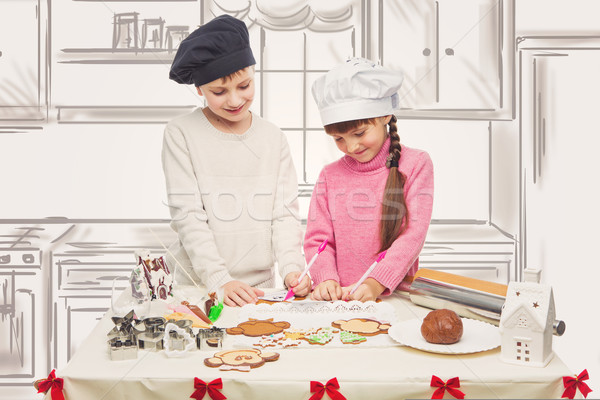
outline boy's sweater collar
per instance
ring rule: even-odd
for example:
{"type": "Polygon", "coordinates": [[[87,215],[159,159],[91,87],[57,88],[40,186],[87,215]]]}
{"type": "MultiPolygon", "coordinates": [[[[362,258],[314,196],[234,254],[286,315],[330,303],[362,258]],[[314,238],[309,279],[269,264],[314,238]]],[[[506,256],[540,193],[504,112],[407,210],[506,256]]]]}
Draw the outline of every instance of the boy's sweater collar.
{"type": "Polygon", "coordinates": [[[386,168],[386,162],[388,154],[389,154],[390,140],[389,136],[388,136],[377,155],[371,160],[367,162],[362,163],[347,155],[342,158],[344,164],[350,169],[357,172],[369,172],[376,171],[383,168],[386,168]]]}
{"type": "Polygon", "coordinates": [[[204,123],[208,131],[214,136],[219,138],[223,140],[238,141],[245,140],[252,136],[256,130],[255,128],[258,118],[256,114],[252,113],[252,119],[251,124],[247,131],[241,134],[237,134],[232,132],[225,132],[218,129],[213,125],[203,112],[202,107],[199,107],[194,111],[198,113],[201,119],[204,123]]]}

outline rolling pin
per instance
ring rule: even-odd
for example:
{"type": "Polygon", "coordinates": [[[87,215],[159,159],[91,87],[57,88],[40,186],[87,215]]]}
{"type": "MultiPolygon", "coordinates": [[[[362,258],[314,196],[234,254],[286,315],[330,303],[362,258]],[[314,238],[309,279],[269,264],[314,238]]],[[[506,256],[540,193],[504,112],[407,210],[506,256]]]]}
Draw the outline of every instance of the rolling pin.
{"type": "MultiPolygon", "coordinates": [[[[507,285],[500,284],[429,269],[419,269],[413,279],[408,290],[409,299],[417,305],[433,309],[440,309],[444,308],[454,310],[458,315],[468,318],[484,321],[498,326],[503,306],[506,299],[507,285]]],[[[555,320],[553,324],[553,334],[560,337],[567,327],[563,320],[555,320]]]]}

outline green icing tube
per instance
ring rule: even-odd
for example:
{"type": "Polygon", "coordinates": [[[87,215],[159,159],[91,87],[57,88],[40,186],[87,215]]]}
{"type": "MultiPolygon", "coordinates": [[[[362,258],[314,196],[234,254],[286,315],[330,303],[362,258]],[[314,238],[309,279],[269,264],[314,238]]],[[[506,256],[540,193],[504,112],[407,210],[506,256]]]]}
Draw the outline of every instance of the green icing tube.
{"type": "Polygon", "coordinates": [[[216,306],[212,306],[210,309],[208,317],[213,323],[218,319],[223,309],[223,303],[221,302],[216,306]]]}

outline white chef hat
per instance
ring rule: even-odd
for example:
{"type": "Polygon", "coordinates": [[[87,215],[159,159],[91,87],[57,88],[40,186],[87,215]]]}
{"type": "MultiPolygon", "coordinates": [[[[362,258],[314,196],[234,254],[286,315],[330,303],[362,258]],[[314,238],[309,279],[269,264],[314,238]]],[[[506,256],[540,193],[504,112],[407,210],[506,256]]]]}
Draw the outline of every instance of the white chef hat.
{"type": "Polygon", "coordinates": [[[361,58],[350,58],[344,63],[337,66],[316,80],[312,86],[312,93],[319,109],[323,125],[346,121],[371,118],[393,114],[398,105],[398,96],[397,92],[403,81],[403,73],[385,68],[367,59],[361,58]]]}

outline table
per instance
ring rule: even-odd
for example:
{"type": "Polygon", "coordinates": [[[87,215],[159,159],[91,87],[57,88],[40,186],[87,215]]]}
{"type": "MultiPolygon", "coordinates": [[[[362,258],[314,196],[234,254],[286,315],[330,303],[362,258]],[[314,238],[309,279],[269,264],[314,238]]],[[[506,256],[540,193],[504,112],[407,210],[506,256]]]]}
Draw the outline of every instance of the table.
{"type": "MultiPolygon", "coordinates": [[[[314,380],[324,383],[336,376],[341,387],[340,392],[348,399],[370,399],[431,398],[434,388],[430,387],[432,374],[444,380],[458,376],[466,398],[560,398],[563,391],[562,376],[573,375],[557,355],[545,368],[523,367],[504,363],[499,360],[500,349],[465,355],[445,355],[428,353],[400,345],[387,348],[341,348],[277,349],[280,359],[248,372],[222,371],[204,366],[204,359],[212,356],[214,352],[195,350],[182,358],[169,358],[162,352],[139,351],[137,360],[110,361],[105,336],[113,326],[109,313],[102,319],[63,370],[57,371],[57,376],[64,379],[64,392],[67,400],[135,399],[154,400],[188,399],[194,391],[194,376],[208,382],[221,377],[223,381],[223,394],[230,399],[307,399],[311,396],[309,381],[314,380]]],[[[426,315],[430,310],[415,305],[397,294],[384,299],[396,309],[398,321],[426,315]]],[[[222,326],[236,326],[238,309],[226,307],[217,325],[222,326]]]]}

